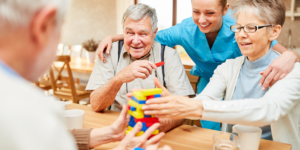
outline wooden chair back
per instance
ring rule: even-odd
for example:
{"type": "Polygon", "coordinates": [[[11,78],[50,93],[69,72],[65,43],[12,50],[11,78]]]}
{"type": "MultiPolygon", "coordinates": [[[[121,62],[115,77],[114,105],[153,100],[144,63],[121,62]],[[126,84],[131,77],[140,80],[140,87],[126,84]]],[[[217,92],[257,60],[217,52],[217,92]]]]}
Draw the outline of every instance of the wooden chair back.
{"type": "Polygon", "coordinates": [[[74,102],[72,103],[79,103],[79,100],[83,98],[89,97],[89,93],[84,91],[80,91],[76,90],[75,84],[71,68],[70,67],[70,62],[71,60],[70,56],[58,56],[56,61],[62,63],[63,63],[62,67],[57,67],[53,64],[49,74],[50,75],[51,83],[53,90],[54,95],[61,99],[70,99],[74,102]],[[67,76],[65,76],[62,74],[65,69],[67,72],[67,76]],[[53,73],[56,72],[56,74],[53,73]]]}
{"type": "Polygon", "coordinates": [[[193,88],[194,92],[197,93],[197,85],[200,79],[200,77],[192,75],[193,74],[190,74],[191,69],[185,69],[185,71],[193,88]]]}

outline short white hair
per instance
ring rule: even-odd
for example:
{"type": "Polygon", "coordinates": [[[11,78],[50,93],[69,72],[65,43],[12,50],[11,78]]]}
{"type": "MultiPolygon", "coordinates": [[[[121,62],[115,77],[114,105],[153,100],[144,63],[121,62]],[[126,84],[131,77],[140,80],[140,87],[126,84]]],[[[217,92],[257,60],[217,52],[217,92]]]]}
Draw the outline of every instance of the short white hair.
{"type": "Polygon", "coordinates": [[[157,23],[158,21],[156,11],[155,9],[145,4],[140,3],[138,4],[129,6],[123,16],[122,23],[122,24],[124,28],[124,23],[127,18],[129,18],[133,20],[138,20],[142,19],[146,17],[150,17],[151,21],[151,24],[153,32],[157,29],[157,23]]]}
{"type": "Polygon", "coordinates": [[[0,0],[0,32],[3,31],[8,28],[12,28],[12,29],[28,25],[29,24],[32,17],[40,10],[44,7],[47,6],[53,6],[57,8],[57,12],[56,17],[57,25],[61,25],[68,6],[69,6],[70,0],[0,0]]]}

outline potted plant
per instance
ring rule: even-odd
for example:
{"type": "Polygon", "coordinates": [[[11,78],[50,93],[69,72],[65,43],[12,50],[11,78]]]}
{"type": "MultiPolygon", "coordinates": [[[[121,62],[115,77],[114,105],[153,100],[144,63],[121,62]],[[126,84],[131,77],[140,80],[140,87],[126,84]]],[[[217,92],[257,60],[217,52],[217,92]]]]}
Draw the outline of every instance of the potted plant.
{"type": "Polygon", "coordinates": [[[101,42],[96,42],[92,39],[90,40],[89,40],[83,43],[82,46],[86,51],[87,62],[90,63],[94,63],[95,61],[96,51],[98,47],[98,44],[101,42]]]}

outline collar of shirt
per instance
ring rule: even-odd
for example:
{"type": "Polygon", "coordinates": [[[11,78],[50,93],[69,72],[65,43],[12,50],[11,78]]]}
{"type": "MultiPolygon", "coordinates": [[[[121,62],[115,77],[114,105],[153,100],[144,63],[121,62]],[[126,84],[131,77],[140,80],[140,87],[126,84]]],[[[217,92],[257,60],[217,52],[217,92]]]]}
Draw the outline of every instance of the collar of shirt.
{"type": "Polygon", "coordinates": [[[10,75],[12,75],[16,77],[20,77],[20,75],[7,65],[0,59],[0,69],[9,74],[10,75]]]}
{"type": "Polygon", "coordinates": [[[265,55],[258,59],[254,61],[249,61],[247,57],[245,57],[245,59],[244,64],[246,68],[252,72],[258,73],[264,71],[273,61],[275,59],[279,56],[271,47],[268,52],[265,55]]]}

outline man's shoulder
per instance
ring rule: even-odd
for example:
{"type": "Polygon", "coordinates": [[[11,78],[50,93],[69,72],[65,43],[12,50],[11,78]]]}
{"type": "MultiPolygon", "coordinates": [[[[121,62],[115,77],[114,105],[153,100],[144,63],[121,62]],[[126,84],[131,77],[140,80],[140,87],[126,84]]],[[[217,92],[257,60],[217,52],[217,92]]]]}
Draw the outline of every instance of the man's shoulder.
{"type": "MultiPolygon", "coordinates": [[[[168,46],[164,46],[165,49],[164,50],[165,55],[163,56],[168,57],[172,57],[176,54],[178,54],[176,50],[168,46]]],[[[160,42],[154,41],[154,44],[159,47],[160,51],[161,49],[161,45],[163,44],[158,43],[160,42]]]]}
{"type": "Polygon", "coordinates": [[[53,105],[55,104],[50,101],[50,98],[45,95],[42,90],[37,87],[28,81],[25,80],[20,77],[12,77],[2,72],[1,71],[0,80],[0,92],[1,90],[0,100],[3,105],[1,106],[6,107],[5,104],[8,105],[12,105],[14,109],[27,109],[26,106],[30,106],[33,108],[29,110],[33,110],[38,108],[36,107],[42,106],[40,107],[45,107],[44,110],[48,108],[51,109],[53,105]]]}

